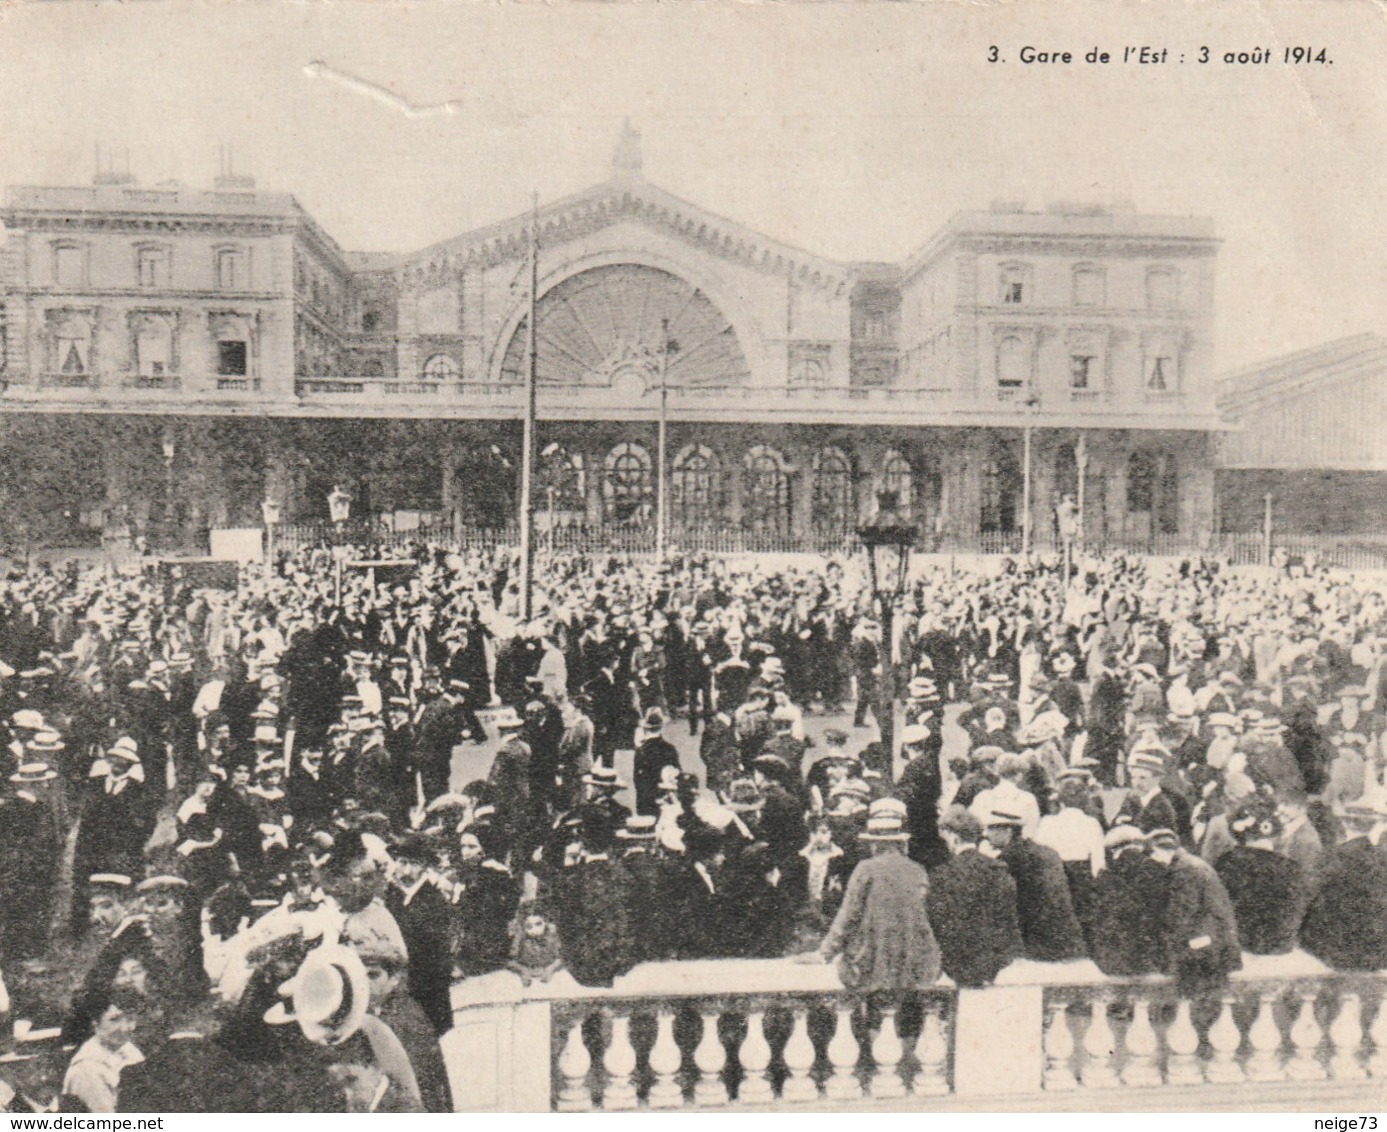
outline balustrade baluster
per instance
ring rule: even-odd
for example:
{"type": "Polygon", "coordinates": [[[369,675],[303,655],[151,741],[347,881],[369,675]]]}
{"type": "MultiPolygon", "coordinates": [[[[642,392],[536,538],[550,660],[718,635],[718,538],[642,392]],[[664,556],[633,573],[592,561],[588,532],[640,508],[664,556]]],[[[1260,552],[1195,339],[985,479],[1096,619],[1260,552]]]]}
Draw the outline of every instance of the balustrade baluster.
{"type": "Polygon", "coordinates": [[[1248,1040],[1252,1051],[1246,1063],[1246,1075],[1249,1080],[1261,1082],[1277,1081],[1284,1079],[1281,1055],[1282,1035],[1274,1016],[1275,1006],[1279,992],[1275,989],[1263,991],[1260,995],[1259,1012],[1248,1032],[1248,1040]]]}
{"type": "Polygon", "coordinates": [[[1244,1073],[1236,1057],[1241,1044],[1242,1036],[1233,1015],[1234,999],[1232,995],[1225,995],[1219,1017],[1209,1031],[1208,1040],[1213,1049],[1213,1055],[1206,1069],[1207,1080],[1211,1083],[1236,1083],[1244,1080],[1244,1073]]]}
{"type": "Polygon", "coordinates": [[[591,1066],[591,1057],[583,1039],[584,1016],[579,1015],[572,1020],[564,1048],[560,1055],[558,1066],[563,1082],[558,1098],[557,1107],[559,1111],[589,1111],[593,1107],[592,1096],[587,1084],[587,1075],[591,1066]]]}
{"type": "Polygon", "coordinates": [[[1335,1080],[1361,1080],[1368,1076],[1361,1059],[1364,1033],[1362,1022],[1362,1003],[1358,994],[1349,993],[1341,996],[1339,1010],[1329,1030],[1331,1049],[1330,1071],[1335,1080]]]}
{"type": "Polygon", "coordinates": [[[1073,1070],[1073,1061],[1075,1045],[1069,1025],[1068,1003],[1052,999],[1050,1006],[1050,1016],[1043,1042],[1045,1055],[1044,1088],[1048,1091],[1068,1091],[1078,1088],[1078,1082],[1073,1070]]]}
{"type": "Polygon", "coordinates": [[[1116,1040],[1107,1017],[1108,1001],[1107,996],[1100,995],[1091,1003],[1090,1022],[1082,1043],[1087,1058],[1082,1073],[1082,1082],[1086,1088],[1109,1088],[1117,1086],[1119,1081],[1114,1068],[1116,1040]]]}
{"type": "Polygon", "coordinates": [[[931,1096],[946,1095],[950,1090],[947,1074],[948,1043],[944,1028],[941,1004],[926,1001],[923,1008],[922,1027],[915,1049],[915,1056],[919,1063],[919,1070],[912,1084],[911,1093],[917,1096],[931,1096]]]}
{"type": "Polygon", "coordinates": [[[1200,1084],[1203,1078],[1198,1058],[1199,1038],[1191,1018],[1191,1008],[1189,1000],[1182,1000],[1178,1003],[1175,1017],[1166,1032],[1166,1044],[1170,1054],[1167,1069],[1167,1082],[1173,1085],[1200,1084]]]}
{"type": "Polygon", "coordinates": [[[1374,1079],[1387,1079],[1387,994],[1383,995],[1380,1002],[1369,1033],[1374,1047],[1368,1063],[1369,1072],[1374,1079]]]}
{"type": "Polygon", "coordinates": [[[764,1013],[760,1010],[749,1013],[747,1032],[737,1056],[745,1074],[738,1090],[738,1102],[746,1104],[768,1104],[774,1102],[774,1094],[768,1071],[773,1054],[763,1031],[764,1013]]]}
{"type": "Polygon", "coordinates": [[[727,1090],[721,1074],[726,1062],[726,1054],[717,1033],[718,1012],[705,1010],[702,1015],[703,1025],[702,1038],[694,1053],[694,1060],[700,1072],[700,1077],[694,1088],[694,1099],[696,1104],[704,1107],[728,1104],[727,1090]]]}
{"type": "Polygon", "coordinates": [[[1327,1072],[1317,1056],[1323,1032],[1315,1015],[1315,991],[1308,991],[1300,994],[1301,1008],[1298,1016],[1290,1031],[1290,1038],[1295,1052],[1286,1067],[1288,1078],[1298,1081],[1312,1081],[1326,1079],[1327,1072]]]}
{"type": "Polygon", "coordinates": [[[828,1057],[833,1067],[833,1072],[826,1084],[826,1096],[833,1100],[850,1100],[859,1098],[863,1093],[855,1072],[859,1056],[858,1042],[852,1031],[852,1011],[850,1007],[841,1005],[837,1009],[837,1025],[835,1033],[827,1048],[828,1057]]]}
{"type": "Polygon", "coordinates": [[[1133,1003],[1134,1016],[1125,1036],[1126,1057],[1121,1074],[1122,1083],[1133,1086],[1156,1086],[1162,1083],[1158,1060],[1159,1048],[1158,1038],[1150,1019],[1149,1002],[1142,997],[1133,1003]]]}
{"type": "Polygon", "coordinates": [[[677,1078],[682,1064],[682,1054],[674,1038],[674,1014],[668,1010],[660,1010],[657,1021],[657,1037],[649,1057],[649,1065],[656,1078],[648,1093],[648,1104],[653,1109],[675,1109],[683,1105],[683,1093],[677,1078]]]}
{"type": "Polygon", "coordinates": [[[629,1015],[620,1014],[612,1017],[612,1036],[603,1057],[603,1064],[608,1076],[602,1103],[604,1109],[616,1111],[636,1109],[637,1097],[634,1079],[637,1057],[630,1040],[629,1027],[629,1015]]]}
{"type": "Polygon", "coordinates": [[[882,1023],[872,1045],[872,1053],[876,1069],[871,1081],[871,1093],[872,1097],[893,1098],[904,1096],[906,1091],[899,1070],[899,1064],[904,1052],[895,1025],[895,1009],[883,1011],[882,1023]]]}
{"type": "Polygon", "coordinates": [[[795,1008],[792,1033],[784,1049],[783,1058],[789,1075],[782,1089],[781,1100],[792,1103],[817,1101],[818,1089],[811,1075],[816,1058],[816,1053],[808,1032],[808,1008],[795,1008]]]}

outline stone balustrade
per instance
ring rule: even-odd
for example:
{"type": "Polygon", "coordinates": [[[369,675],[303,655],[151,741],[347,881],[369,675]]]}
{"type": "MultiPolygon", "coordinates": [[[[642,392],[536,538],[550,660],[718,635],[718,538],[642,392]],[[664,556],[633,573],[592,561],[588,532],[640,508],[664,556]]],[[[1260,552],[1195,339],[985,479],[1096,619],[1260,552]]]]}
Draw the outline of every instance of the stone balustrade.
{"type": "Polygon", "coordinates": [[[1186,1105],[1214,1095],[1245,1108],[1270,1096],[1315,1098],[1317,1089],[1333,1088],[1336,1103],[1381,1100],[1387,1080],[1387,977],[1335,974],[1301,952],[1285,957],[1251,957],[1221,992],[1191,1000],[1167,978],[1108,979],[1091,963],[1013,963],[990,988],[956,989],[946,978],[929,990],[865,1004],[842,989],[834,968],[779,960],[643,964],[605,989],[580,987],[566,973],[526,989],[508,972],[470,980],[454,986],[455,1027],[441,1041],[459,1111],[589,1111],[790,1108],[1069,1107],[1118,1104],[1158,1109],[1178,1096],[1186,1105]],[[1120,1103],[1111,1090],[1130,1090],[1120,1103]]]}

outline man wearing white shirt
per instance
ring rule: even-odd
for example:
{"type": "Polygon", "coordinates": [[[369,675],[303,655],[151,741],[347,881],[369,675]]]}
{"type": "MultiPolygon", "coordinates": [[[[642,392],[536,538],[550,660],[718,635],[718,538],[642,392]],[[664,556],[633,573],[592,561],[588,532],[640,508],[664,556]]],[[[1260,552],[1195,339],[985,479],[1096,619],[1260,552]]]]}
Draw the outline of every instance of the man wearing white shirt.
{"type": "Polygon", "coordinates": [[[1000,779],[997,785],[978,794],[968,808],[985,826],[993,812],[1007,812],[1020,816],[1023,837],[1033,839],[1040,822],[1039,806],[1035,797],[1019,785],[1026,775],[1026,762],[1022,756],[1007,753],[997,759],[996,771],[1000,779]]]}

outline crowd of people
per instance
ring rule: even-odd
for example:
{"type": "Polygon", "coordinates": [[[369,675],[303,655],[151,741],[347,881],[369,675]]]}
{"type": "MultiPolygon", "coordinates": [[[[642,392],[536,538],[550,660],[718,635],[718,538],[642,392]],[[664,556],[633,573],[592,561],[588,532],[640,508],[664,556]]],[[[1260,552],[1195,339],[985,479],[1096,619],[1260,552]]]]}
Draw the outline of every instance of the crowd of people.
{"type": "Polygon", "coordinates": [[[1192,997],[1216,992],[1245,955],[1306,950],[1336,970],[1387,969],[1387,800],[1382,783],[1387,668],[1387,583],[1301,563],[1267,572],[1120,558],[1006,562],[1000,570],[924,568],[899,600],[884,647],[873,597],[851,560],[811,565],[680,557],[665,563],[572,555],[545,558],[528,621],[513,554],[418,546],[408,567],[344,572],[325,550],[283,556],[274,569],[245,568],[234,589],[203,589],[176,573],[34,568],[0,582],[0,723],[9,754],[0,802],[0,970],[13,1033],[0,1035],[0,1099],[13,1111],[449,1111],[454,1104],[438,1040],[449,1029],[454,982],[509,969],[527,986],[565,970],[582,985],[605,986],[641,962],[697,958],[837,959],[843,983],[866,997],[922,989],[944,974],[961,986],[984,986],[1011,962],[1090,959],[1109,975],[1169,974],[1192,997]],[[904,704],[897,751],[879,741],[875,714],[892,699],[904,704]],[[475,745],[487,772],[468,782],[453,776],[475,745]]]}

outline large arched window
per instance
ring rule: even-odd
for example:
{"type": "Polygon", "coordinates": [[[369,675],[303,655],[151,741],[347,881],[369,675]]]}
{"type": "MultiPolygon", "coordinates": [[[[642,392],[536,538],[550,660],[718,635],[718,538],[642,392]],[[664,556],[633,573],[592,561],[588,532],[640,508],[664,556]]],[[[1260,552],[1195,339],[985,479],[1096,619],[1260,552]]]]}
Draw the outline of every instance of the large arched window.
{"type": "Polygon", "coordinates": [[[983,533],[1011,533],[1019,528],[1022,495],[1023,491],[1022,476],[1014,453],[1009,447],[998,444],[988,455],[982,469],[982,506],[980,518],[980,527],[983,533]]]}
{"type": "Polygon", "coordinates": [[[426,379],[440,381],[449,381],[456,380],[459,375],[459,367],[457,362],[451,355],[440,353],[428,358],[423,367],[423,374],[426,379]]]}
{"type": "Polygon", "coordinates": [[[748,451],[743,462],[743,526],[748,530],[766,533],[787,533],[791,527],[791,504],[789,470],[781,454],[769,446],[759,445],[748,451]]]}
{"type": "Polygon", "coordinates": [[[828,534],[844,534],[854,528],[856,519],[851,462],[844,452],[837,447],[827,446],[815,453],[813,464],[812,521],[816,530],[828,534]]]}
{"type": "Polygon", "coordinates": [[[903,519],[907,521],[911,518],[914,501],[914,471],[909,461],[896,449],[888,449],[883,459],[881,477],[881,491],[895,493],[897,504],[897,514],[903,519]]]}
{"type": "Polygon", "coordinates": [[[538,469],[539,505],[558,511],[579,512],[585,510],[586,476],[581,453],[571,453],[561,444],[554,442],[541,449],[538,469]]]}
{"type": "Polygon", "coordinates": [[[612,449],[606,458],[603,488],[605,511],[608,520],[624,524],[633,524],[646,521],[651,517],[653,498],[652,460],[644,447],[626,441],[612,449]]]}
{"type": "Polygon", "coordinates": [[[672,466],[669,502],[674,522],[684,529],[709,528],[719,524],[724,514],[724,504],[720,463],[716,454],[704,445],[691,445],[677,455],[672,466]]]}

